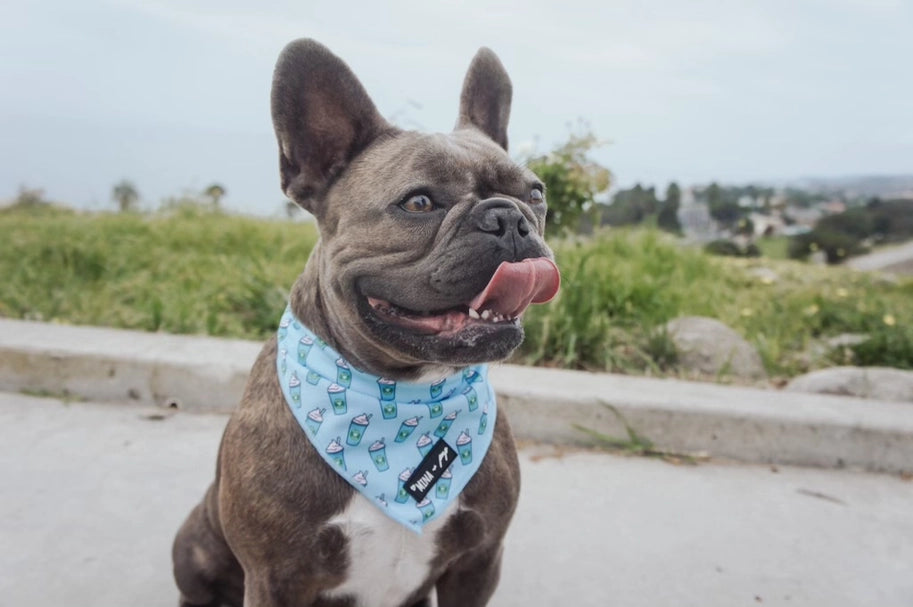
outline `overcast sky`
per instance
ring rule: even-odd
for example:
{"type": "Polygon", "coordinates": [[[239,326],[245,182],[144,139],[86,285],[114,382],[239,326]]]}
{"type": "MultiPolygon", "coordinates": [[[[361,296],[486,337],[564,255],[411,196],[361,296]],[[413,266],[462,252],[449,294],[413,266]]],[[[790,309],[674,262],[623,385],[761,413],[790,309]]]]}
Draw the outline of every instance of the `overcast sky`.
{"type": "Polygon", "coordinates": [[[610,141],[595,157],[612,170],[619,185],[680,183],[769,181],[800,177],[913,173],[913,2],[902,0],[757,0],[709,2],[674,0],[471,2],[240,2],[233,0],[5,0],[0,9],[0,200],[14,196],[21,185],[43,188],[49,198],[95,209],[112,208],[111,185],[124,177],[136,182],[147,208],[156,207],[162,197],[220,182],[228,189],[227,207],[251,213],[272,214],[281,210],[276,146],[269,115],[270,76],[278,53],[290,39],[313,36],[352,66],[382,113],[402,127],[448,132],[455,122],[459,89],[468,63],[479,46],[488,45],[499,54],[515,85],[510,134],[513,155],[535,148],[543,152],[567,137],[569,126],[584,118],[599,137],[610,141]]]}

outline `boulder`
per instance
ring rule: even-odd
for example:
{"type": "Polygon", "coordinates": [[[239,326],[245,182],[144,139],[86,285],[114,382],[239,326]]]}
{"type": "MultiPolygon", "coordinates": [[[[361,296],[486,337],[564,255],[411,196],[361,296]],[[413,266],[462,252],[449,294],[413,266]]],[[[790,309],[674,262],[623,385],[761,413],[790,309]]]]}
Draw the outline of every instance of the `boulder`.
{"type": "Polygon", "coordinates": [[[906,371],[892,368],[878,367],[857,367],[848,366],[828,368],[816,371],[794,378],[784,389],[792,391],[818,393],[851,396],[889,401],[913,402],[913,371],[906,371]]]}
{"type": "Polygon", "coordinates": [[[749,269],[748,273],[764,284],[771,284],[777,282],[780,278],[777,272],[769,268],[761,266],[749,269]]]}
{"type": "Polygon", "coordinates": [[[765,380],[767,376],[761,358],[756,349],[738,333],[718,320],[705,317],[679,317],[667,323],[666,329],[678,352],[678,365],[687,375],[692,375],[734,378],[748,380],[765,380]]]}

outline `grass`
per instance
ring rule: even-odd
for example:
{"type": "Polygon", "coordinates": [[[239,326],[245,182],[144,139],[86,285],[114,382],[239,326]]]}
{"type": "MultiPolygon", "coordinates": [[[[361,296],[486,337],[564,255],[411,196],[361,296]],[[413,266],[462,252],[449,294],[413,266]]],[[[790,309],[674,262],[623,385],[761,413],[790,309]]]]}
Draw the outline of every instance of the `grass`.
{"type": "Polygon", "coordinates": [[[878,276],[844,269],[777,260],[712,257],[697,249],[685,248],[671,238],[652,231],[614,231],[591,240],[559,243],[554,246],[564,280],[561,296],[548,306],[532,308],[527,316],[527,339],[519,356],[523,363],[655,375],[677,374],[674,348],[662,327],[675,316],[694,315],[714,317],[734,328],[757,347],[769,373],[776,377],[789,377],[816,368],[842,362],[861,362],[910,368],[913,364],[913,281],[890,282],[878,276]],[[846,360],[814,354],[823,339],[844,333],[866,333],[872,338],[844,353],[846,360]]]}
{"type": "MultiPolygon", "coordinates": [[[[849,361],[913,368],[913,280],[894,283],[864,273],[779,260],[719,258],[680,245],[675,239],[655,231],[616,231],[587,239],[554,243],[563,278],[563,291],[551,305],[532,307],[526,318],[527,339],[513,361],[528,364],[654,375],[679,375],[675,348],[662,326],[679,315],[713,316],[737,330],[758,348],[770,374],[786,378],[810,369],[849,361]],[[820,340],[843,333],[870,334],[869,342],[824,355],[812,354],[820,340]],[[777,278],[755,273],[760,267],[775,271],[777,278]]],[[[273,331],[290,286],[303,267],[317,236],[313,225],[230,216],[183,206],[161,215],[81,214],[53,208],[0,211],[0,316],[147,330],[262,339],[273,331]]]]}
{"type": "Polygon", "coordinates": [[[181,333],[193,333],[259,339],[272,331],[294,278],[299,274],[318,235],[311,225],[248,219],[185,207],[164,215],[106,214],[79,214],[50,210],[34,212],[4,212],[0,218],[0,314],[8,317],[181,333]]]}
{"type": "Polygon", "coordinates": [[[768,259],[783,260],[789,259],[789,237],[785,236],[770,236],[756,239],[756,243],[761,251],[763,257],[768,259]]]}

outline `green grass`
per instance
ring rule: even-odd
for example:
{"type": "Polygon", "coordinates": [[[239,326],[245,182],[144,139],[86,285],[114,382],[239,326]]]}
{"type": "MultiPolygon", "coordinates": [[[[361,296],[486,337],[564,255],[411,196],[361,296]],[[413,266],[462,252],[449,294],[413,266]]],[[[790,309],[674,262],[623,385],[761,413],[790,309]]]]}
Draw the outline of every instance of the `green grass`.
{"type": "Polygon", "coordinates": [[[788,251],[790,238],[787,236],[772,236],[768,237],[757,238],[756,243],[761,251],[763,257],[768,259],[783,260],[789,259],[788,251]]]}
{"type": "Polygon", "coordinates": [[[872,275],[845,269],[774,260],[712,257],[697,249],[683,247],[672,238],[657,232],[618,230],[587,241],[560,242],[554,246],[563,278],[562,294],[548,306],[532,308],[527,316],[527,338],[518,357],[524,363],[654,375],[677,374],[674,348],[662,329],[666,322],[680,315],[711,316],[734,328],[758,348],[769,374],[786,377],[839,362],[860,362],[908,367],[913,365],[913,280],[893,283],[872,275]],[[845,360],[813,355],[817,341],[843,333],[867,333],[873,338],[845,353],[845,360]],[[753,273],[762,267],[778,274],[776,279],[753,273]],[[872,347],[883,340],[890,348],[872,347]]]}
{"type": "MultiPolygon", "coordinates": [[[[771,375],[789,377],[816,367],[848,362],[913,368],[913,280],[894,283],[864,273],[779,260],[719,258],[681,245],[672,237],[653,231],[613,231],[588,239],[553,243],[564,280],[561,295],[549,305],[532,307],[526,318],[527,339],[513,361],[529,364],[656,375],[678,375],[676,350],[662,326],[680,314],[712,316],[731,326],[757,346],[771,375]],[[825,356],[809,354],[820,339],[848,332],[870,334],[869,342],[825,356]],[[773,270],[779,277],[773,281],[751,273],[761,267],[773,270]]],[[[7,210],[0,213],[0,316],[159,331],[262,339],[273,331],[292,283],[301,270],[317,237],[314,225],[236,217],[187,207],[158,215],[79,214],[57,209],[7,210]]]]}
{"type": "Polygon", "coordinates": [[[284,306],[289,287],[303,267],[317,236],[313,225],[264,221],[220,214],[187,207],[165,215],[78,214],[56,211],[0,213],[0,315],[9,317],[182,333],[195,333],[259,339],[271,332],[284,306]]]}

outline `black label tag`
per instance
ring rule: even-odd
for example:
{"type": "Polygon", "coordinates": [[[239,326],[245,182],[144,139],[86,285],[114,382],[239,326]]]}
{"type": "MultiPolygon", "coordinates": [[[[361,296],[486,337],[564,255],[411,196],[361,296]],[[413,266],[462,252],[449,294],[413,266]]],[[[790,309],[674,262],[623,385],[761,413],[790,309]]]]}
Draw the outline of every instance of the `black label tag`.
{"type": "Polygon", "coordinates": [[[418,502],[422,501],[444,472],[458,457],[458,453],[441,438],[432,448],[404,484],[404,490],[418,502]]]}

